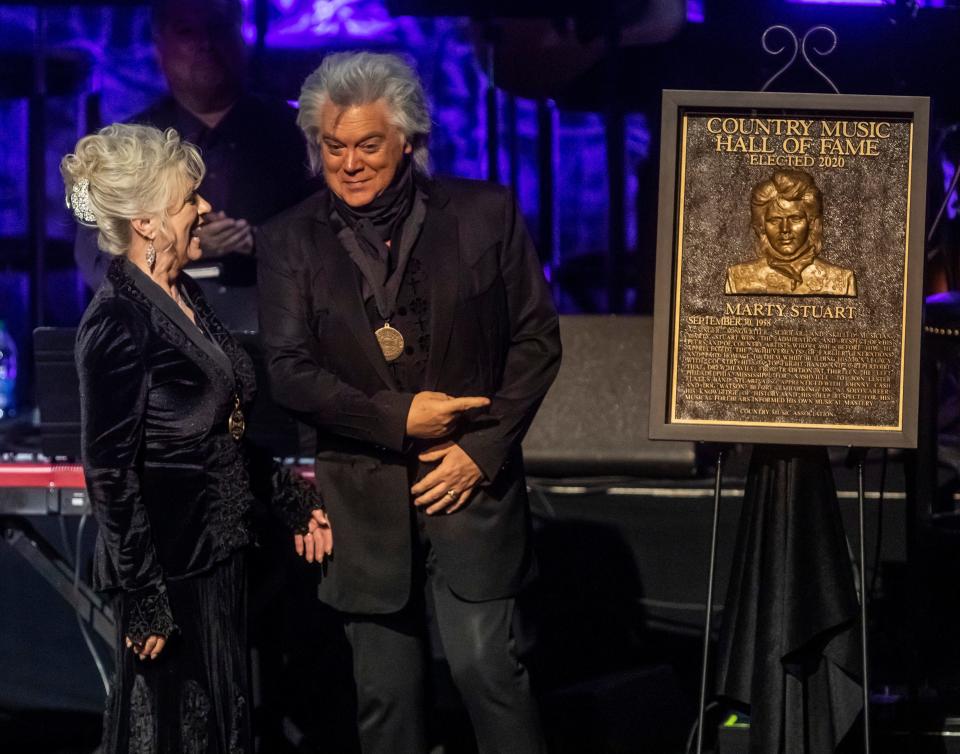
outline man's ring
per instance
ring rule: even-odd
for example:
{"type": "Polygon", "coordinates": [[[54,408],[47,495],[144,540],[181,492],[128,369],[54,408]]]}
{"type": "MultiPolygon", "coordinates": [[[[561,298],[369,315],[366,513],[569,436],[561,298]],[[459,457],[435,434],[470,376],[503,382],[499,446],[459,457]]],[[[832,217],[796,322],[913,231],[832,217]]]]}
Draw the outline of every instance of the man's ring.
{"type": "Polygon", "coordinates": [[[447,490],[446,494],[453,500],[457,498],[458,494],[456,490],[452,489],[448,490],[447,490]]]}

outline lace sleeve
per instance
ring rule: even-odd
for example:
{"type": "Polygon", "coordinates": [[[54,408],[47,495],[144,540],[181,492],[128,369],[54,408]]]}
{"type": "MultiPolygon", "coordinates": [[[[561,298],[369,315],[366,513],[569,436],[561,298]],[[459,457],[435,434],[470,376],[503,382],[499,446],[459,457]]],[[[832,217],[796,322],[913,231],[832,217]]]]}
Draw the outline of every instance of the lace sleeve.
{"type": "Polygon", "coordinates": [[[311,511],[324,506],[315,486],[288,467],[283,466],[266,451],[246,440],[245,451],[251,483],[255,497],[288,527],[295,533],[307,533],[311,511]]]}
{"type": "Polygon", "coordinates": [[[315,486],[290,469],[277,464],[273,476],[272,507],[276,515],[295,533],[303,534],[307,532],[311,511],[323,505],[315,486]]]}
{"type": "Polygon", "coordinates": [[[173,617],[167,593],[165,588],[144,590],[140,592],[127,594],[124,598],[128,600],[128,612],[125,630],[125,634],[136,643],[141,644],[151,635],[168,637],[178,630],[173,617]]]}

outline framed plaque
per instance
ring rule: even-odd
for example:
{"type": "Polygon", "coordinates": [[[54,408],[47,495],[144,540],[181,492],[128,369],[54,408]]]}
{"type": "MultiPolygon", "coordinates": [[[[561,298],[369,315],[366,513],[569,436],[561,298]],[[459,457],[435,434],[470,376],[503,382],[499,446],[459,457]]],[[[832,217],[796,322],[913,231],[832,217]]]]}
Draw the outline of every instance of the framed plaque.
{"type": "Polygon", "coordinates": [[[929,99],[925,98],[772,93],[664,91],[663,100],[654,344],[649,436],[658,439],[916,448],[929,99]]]}

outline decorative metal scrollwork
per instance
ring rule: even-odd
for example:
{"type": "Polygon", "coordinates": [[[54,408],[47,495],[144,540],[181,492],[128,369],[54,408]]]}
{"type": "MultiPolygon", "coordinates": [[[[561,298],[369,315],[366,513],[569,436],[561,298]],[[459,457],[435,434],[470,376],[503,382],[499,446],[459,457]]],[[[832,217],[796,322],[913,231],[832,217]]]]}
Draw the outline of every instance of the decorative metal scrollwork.
{"type": "Polygon", "coordinates": [[[820,25],[810,28],[801,39],[787,26],[779,24],[768,27],[764,32],[761,39],[764,51],[773,56],[779,56],[787,50],[788,46],[787,41],[775,48],[771,44],[772,37],[776,34],[785,35],[787,40],[791,43],[793,48],[789,60],[775,73],[767,81],[760,90],[765,91],[783,74],[792,67],[799,55],[810,69],[826,82],[834,92],[839,94],[839,90],[835,84],[812,60],[812,54],[822,57],[829,55],[835,50],[838,40],[838,36],[835,30],[828,26],[820,25]],[[814,45],[813,38],[822,32],[826,33],[829,39],[828,46],[821,48],[814,45]]]}

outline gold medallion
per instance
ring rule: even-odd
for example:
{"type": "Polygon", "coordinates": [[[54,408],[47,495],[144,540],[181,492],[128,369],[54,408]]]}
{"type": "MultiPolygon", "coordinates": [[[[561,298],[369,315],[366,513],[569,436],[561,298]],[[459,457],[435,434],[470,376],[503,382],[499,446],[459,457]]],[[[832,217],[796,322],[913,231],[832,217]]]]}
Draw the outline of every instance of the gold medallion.
{"type": "Polygon", "coordinates": [[[386,360],[389,362],[396,360],[403,352],[405,343],[402,334],[388,323],[384,323],[384,326],[375,331],[376,338],[386,360]]]}
{"type": "Polygon", "coordinates": [[[242,438],[245,430],[245,419],[241,409],[239,397],[235,396],[234,403],[234,407],[228,419],[228,431],[237,442],[242,438]]]}

